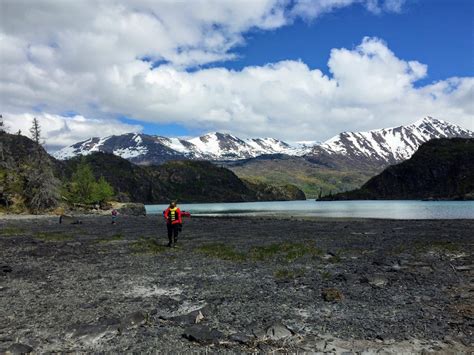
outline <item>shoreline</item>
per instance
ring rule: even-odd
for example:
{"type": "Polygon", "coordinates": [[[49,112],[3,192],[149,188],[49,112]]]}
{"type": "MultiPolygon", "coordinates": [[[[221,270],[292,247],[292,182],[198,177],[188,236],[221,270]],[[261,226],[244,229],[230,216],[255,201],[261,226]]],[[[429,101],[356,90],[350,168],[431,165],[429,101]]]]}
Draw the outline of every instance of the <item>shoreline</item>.
{"type": "Polygon", "coordinates": [[[29,346],[39,352],[93,351],[98,352],[202,351],[261,352],[281,351],[360,352],[468,352],[473,350],[472,337],[473,306],[470,283],[474,273],[472,262],[474,243],[469,231],[474,227],[474,220],[292,220],[277,218],[194,217],[186,220],[176,249],[167,248],[166,229],[159,215],[142,217],[122,216],[111,226],[109,216],[86,215],[82,225],[57,224],[53,215],[45,218],[0,220],[5,227],[0,230],[0,309],[8,310],[5,324],[0,326],[0,351],[9,349],[16,342],[29,346]]]}

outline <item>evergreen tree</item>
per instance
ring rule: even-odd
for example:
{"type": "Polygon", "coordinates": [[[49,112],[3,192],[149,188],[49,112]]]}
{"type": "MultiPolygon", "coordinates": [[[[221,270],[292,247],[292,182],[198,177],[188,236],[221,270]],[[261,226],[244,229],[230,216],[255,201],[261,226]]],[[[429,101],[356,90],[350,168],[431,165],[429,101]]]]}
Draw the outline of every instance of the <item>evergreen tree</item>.
{"type": "Polygon", "coordinates": [[[60,181],[54,177],[51,167],[47,164],[43,164],[39,169],[33,168],[29,174],[26,177],[25,196],[27,197],[27,205],[35,214],[43,210],[56,207],[60,198],[60,181]]]}
{"type": "Polygon", "coordinates": [[[107,182],[103,176],[97,181],[95,179],[91,167],[86,162],[84,158],[82,158],[75,171],[72,177],[70,185],[70,197],[73,202],[87,204],[104,202],[114,195],[114,191],[111,185],[107,182]]]}
{"type": "Polygon", "coordinates": [[[31,137],[33,141],[39,145],[40,145],[41,133],[41,131],[38,119],[36,117],[33,119],[32,126],[30,129],[31,137]]]}
{"type": "Polygon", "coordinates": [[[111,185],[107,182],[103,176],[101,176],[97,183],[95,183],[94,189],[93,200],[96,202],[102,202],[106,201],[111,198],[114,194],[114,191],[111,185]]]}
{"type": "Polygon", "coordinates": [[[0,113],[0,133],[3,132],[5,132],[5,126],[3,118],[3,117],[0,113]]]}
{"type": "Polygon", "coordinates": [[[73,201],[79,203],[85,203],[85,204],[94,202],[94,193],[96,189],[96,182],[91,168],[86,162],[82,158],[75,172],[72,177],[71,184],[71,196],[73,201]]]}
{"type": "Polygon", "coordinates": [[[60,181],[54,176],[50,160],[46,159],[47,155],[43,150],[40,143],[41,137],[41,130],[38,119],[34,118],[30,131],[33,141],[36,143],[34,151],[30,158],[29,167],[25,174],[25,193],[26,203],[32,212],[37,213],[43,210],[57,206],[60,196],[60,181]]]}

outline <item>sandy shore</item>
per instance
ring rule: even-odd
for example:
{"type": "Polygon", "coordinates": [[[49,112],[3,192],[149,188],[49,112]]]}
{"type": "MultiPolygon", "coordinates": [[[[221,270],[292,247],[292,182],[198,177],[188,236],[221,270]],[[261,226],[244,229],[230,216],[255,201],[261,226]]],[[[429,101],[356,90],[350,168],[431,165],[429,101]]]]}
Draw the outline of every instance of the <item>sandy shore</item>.
{"type": "Polygon", "coordinates": [[[405,221],[401,220],[305,220],[265,218],[193,218],[187,221],[177,249],[166,248],[165,228],[160,216],[138,217],[120,217],[117,225],[111,225],[109,217],[86,216],[79,225],[59,225],[56,217],[26,218],[0,218],[0,353],[7,350],[60,351],[216,351],[279,351],[354,352],[449,351],[468,352],[473,350],[473,238],[474,220],[405,221]]]}

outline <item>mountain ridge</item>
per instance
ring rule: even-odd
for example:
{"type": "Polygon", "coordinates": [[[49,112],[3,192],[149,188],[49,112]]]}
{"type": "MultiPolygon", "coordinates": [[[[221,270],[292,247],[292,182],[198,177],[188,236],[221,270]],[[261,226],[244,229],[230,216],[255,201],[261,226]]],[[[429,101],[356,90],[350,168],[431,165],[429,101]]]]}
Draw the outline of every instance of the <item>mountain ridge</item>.
{"type": "Polygon", "coordinates": [[[340,165],[379,168],[406,160],[426,141],[437,138],[449,138],[453,137],[474,138],[474,132],[448,122],[432,118],[428,116],[409,125],[378,129],[362,132],[343,132],[322,143],[311,145],[306,143],[292,144],[273,138],[240,138],[228,133],[213,132],[189,139],[156,136],[139,133],[130,133],[102,138],[96,137],[76,143],[53,154],[56,158],[63,160],[80,155],[85,155],[95,152],[112,153],[140,165],[158,165],[170,160],[190,160],[235,161],[256,158],[260,156],[276,154],[302,157],[318,164],[336,168],[340,165]]]}

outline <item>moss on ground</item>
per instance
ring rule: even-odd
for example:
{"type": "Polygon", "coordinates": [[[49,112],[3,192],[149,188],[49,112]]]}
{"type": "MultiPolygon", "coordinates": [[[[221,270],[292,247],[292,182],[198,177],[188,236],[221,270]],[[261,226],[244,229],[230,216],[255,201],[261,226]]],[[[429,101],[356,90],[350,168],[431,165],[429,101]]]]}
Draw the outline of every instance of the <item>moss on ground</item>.
{"type": "Polygon", "coordinates": [[[64,234],[65,233],[55,232],[40,232],[35,235],[35,238],[45,241],[64,241],[71,240],[72,236],[64,234]]]}
{"type": "Polygon", "coordinates": [[[308,255],[313,257],[320,256],[324,253],[319,249],[308,243],[291,243],[285,242],[253,247],[247,252],[237,251],[234,246],[228,245],[221,243],[203,245],[196,250],[209,256],[224,260],[241,261],[259,261],[278,260],[287,262],[291,262],[308,255]]]}
{"type": "Polygon", "coordinates": [[[308,243],[291,243],[285,242],[283,243],[278,243],[262,246],[255,247],[250,250],[250,259],[258,261],[263,261],[273,259],[279,259],[290,262],[294,261],[307,255],[314,256],[320,256],[324,253],[319,249],[308,243]]]}
{"type": "Polygon", "coordinates": [[[10,237],[11,236],[17,236],[22,234],[26,231],[24,229],[16,227],[6,227],[0,230],[0,236],[10,237]]]}
{"type": "Polygon", "coordinates": [[[120,233],[116,233],[118,234],[115,234],[110,237],[103,238],[96,240],[96,243],[102,244],[109,243],[114,241],[123,240],[124,238],[124,236],[120,233]]]}
{"type": "Polygon", "coordinates": [[[237,261],[244,261],[246,258],[245,253],[237,252],[234,247],[221,243],[217,243],[215,244],[207,244],[197,248],[197,251],[206,255],[212,257],[224,260],[237,261]]]}
{"type": "Polygon", "coordinates": [[[142,237],[137,240],[131,243],[130,247],[135,254],[157,254],[162,253],[170,249],[166,246],[158,243],[155,238],[148,238],[142,237]]]}

